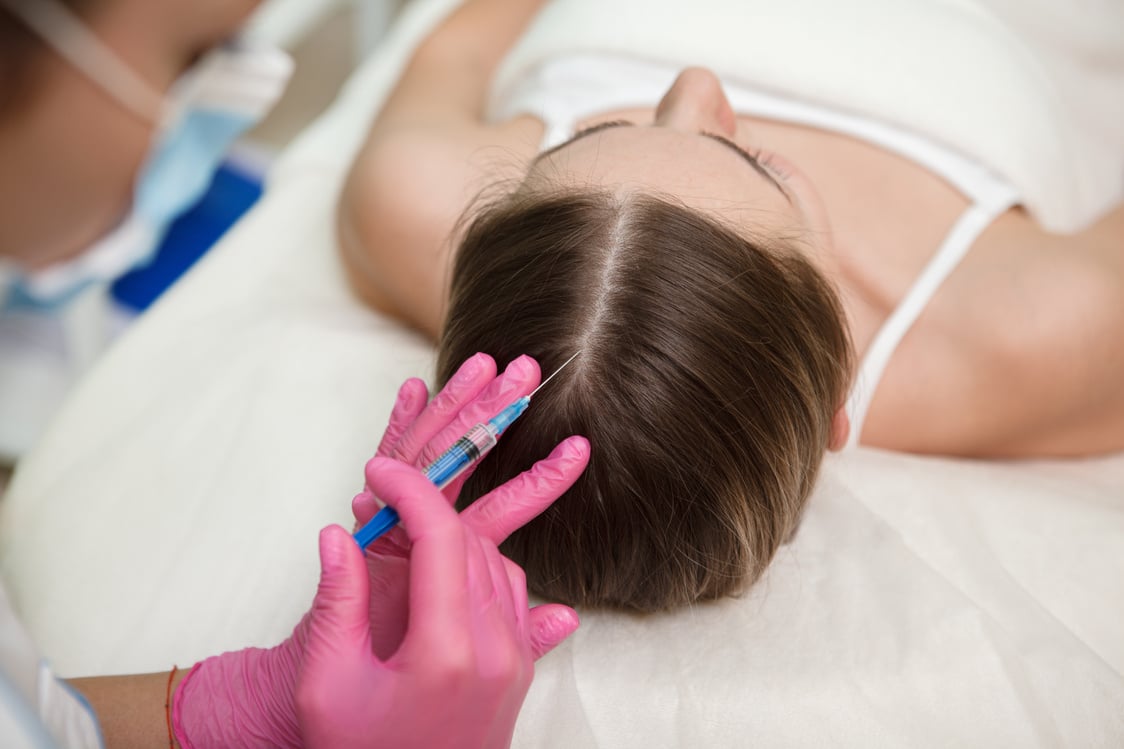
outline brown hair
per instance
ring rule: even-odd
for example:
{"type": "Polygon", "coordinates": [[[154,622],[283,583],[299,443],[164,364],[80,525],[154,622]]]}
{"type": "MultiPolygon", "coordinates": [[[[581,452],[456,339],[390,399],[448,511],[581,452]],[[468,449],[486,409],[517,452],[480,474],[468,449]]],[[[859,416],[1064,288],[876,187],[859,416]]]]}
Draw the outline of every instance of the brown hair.
{"type": "Polygon", "coordinates": [[[531,590],[547,599],[585,606],[609,605],[644,611],[660,610],[738,592],[760,576],[781,544],[795,531],[830,438],[833,414],[844,399],[853,357],[839,302],[830,284],[790,243],[747,240],[712,219],[665,198],[592,191],[516,192],[480,212],[468,225],[454,263],[447,320],[439,344],[438,377],[443,384],[471,353],[485,351],[502,364],[524,353],[534,356],[547,374],[580,349],[581,355],[540,394],[468,481],[459,500],[461,507],[528,467],[571,433],[585,435],[593,444],[590,465],[571,490],[504,544],[503,552],[525,568],[531,590]]]}

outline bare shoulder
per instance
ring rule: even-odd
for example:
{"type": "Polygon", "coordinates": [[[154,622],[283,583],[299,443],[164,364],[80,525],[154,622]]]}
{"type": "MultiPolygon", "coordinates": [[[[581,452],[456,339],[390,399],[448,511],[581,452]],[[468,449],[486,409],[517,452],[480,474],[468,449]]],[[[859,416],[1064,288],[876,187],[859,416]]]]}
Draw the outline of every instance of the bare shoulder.
{"type": "Polygon", "coordinates": [[[370,306],[401,318],[433,337],[437,334],[443,310],[447,270],[454,239],[453,232],[466,208],[480,195],[519,180],[535,150],[542,125],[528,118],[495,125],[468,125],[394,130],[368,142],[353,166],[341,196],[338,225],[342,258],[351,286],[370,306]]]}
{"type": "Polygon", "coordinates": [[[458,6],[419,44],[375,120],[344,187],[337,220],[342,261],[353,289],[371,306],[397,316],[434,337],[440,324],[451,233],[464,207],[487,184],[515,177],[536,146],[535,119],[523,118],[493,125],[484,119],[489,83],[503,55],[541,7],[544,0],[473,0],[458,6]]]}
{"type": "Polygon", "coordinates": [[[944,286],[895,354],[874,402],[864,433],[864,443],[919,452],[981,456],[1083,455],[1124,449],[1124,264],[1124,206],[1079,234],[1062,236],[1046,233],[1020,212],[1010,212],[988,230],[944,286]]]}

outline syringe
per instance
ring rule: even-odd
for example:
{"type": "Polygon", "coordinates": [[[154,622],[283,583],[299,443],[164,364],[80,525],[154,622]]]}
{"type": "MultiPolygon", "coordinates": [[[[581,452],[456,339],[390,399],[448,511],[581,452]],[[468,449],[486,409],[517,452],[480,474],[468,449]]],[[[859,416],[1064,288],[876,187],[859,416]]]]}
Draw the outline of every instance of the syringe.
{"type": "MultiPolygon", "coordinates": [[[[532,397],[578,355],[580,350],[558,368],[531,393],[516,400],[491,419],[484,423],[478,423],[424,470],[425,476],[439,489],[443,489],[472,465],[484,457],[497,443],[499,436],[526,411],[532,397]]],[[[398,512],[388,506],[383,508],[367,523],[352,535],[359,547],[364,549],[399,522],[398,512]]]]}

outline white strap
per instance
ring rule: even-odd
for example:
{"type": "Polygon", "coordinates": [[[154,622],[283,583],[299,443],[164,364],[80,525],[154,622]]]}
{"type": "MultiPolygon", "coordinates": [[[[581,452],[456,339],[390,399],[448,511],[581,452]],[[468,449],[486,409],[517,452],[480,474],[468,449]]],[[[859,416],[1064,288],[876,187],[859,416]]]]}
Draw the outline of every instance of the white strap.
{"type": "Polygon", "coordinates": [[[973,204],[962,214],[932,258],[920,274],[901,302],[877,333],[864,358],[847,403],[847,411],[851,424],[847,447],[851,448],[859,443],[868,411],[880,381],[891,358],[900,343],[946,278],[957,266],[982,232],[1002,213],[1012,206],[1016,199],[1014,190],[996,182],[987,199],[973,204]]]}
{"type": "Polygon", "coordinates": [[[142,119],[154,125],[160,122],[163,112],[163,97],[125,63],[68,9],[56,0],[0,0],[1,5],[21,20],[61,57],[124,106],[142,119]]]}

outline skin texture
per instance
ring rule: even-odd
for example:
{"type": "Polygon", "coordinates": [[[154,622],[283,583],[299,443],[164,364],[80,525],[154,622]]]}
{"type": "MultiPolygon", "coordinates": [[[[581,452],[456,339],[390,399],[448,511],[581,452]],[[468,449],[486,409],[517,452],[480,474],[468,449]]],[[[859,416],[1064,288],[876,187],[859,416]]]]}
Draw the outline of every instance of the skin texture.
{"type": "MultiPolygon", "coordinates": [[[[98,716],[103,736],[108,747],[152,747],[166,745],[168,738],[165,703],[169,672],[148,674],[92,677],[70,679],[69,683],[85,697],[98,716]]],[[[187,675],[187,669],[177,671],[172,687],[174,691],[187,675]]]]}
{"type": "MultiPolygon", "coordinates": [[[[662,99],[649,123],[636,124],[623,119],[620,126],[608,127],[536,159],[527,174],[527,184],[532,188],[545,178],[550,184],[603,186],[620,193],[642,190],[676,196],[684,204],[715,217],[736,230],[805,236],[818,245],[832,242],[821,197],[812,183],[789,162],[782,163],[776,154],[764,153],[734,113],[714,74],[702,68],[684,69],[662,99]],[[752,154],[769,176],[765,176],[733,149],[710,136],[719,136],[752,154]],[[740,158],[745,168],[736,168],[740,158]]],[[[817,254],[829,258],[822,248],[817,254]]]]}
{"type": "MultiPolygon", "coordinates": [[[[687,67],[660,101],[647,108],[601,113],[579,124],[580,128],[623,119],[636,126],[602,129],[537,159],[544,124],[530,115],[495,123],[483,119],[484,95],[496,62],[519,35],[491,23],[502,13],[492,2],[470,0],[423,42],[373,126],[345,186],[339,217],[341,256],[355,292],[372,307],[398,317],[436,338],[445,312],[449,268],[463,214],[481,194],[488,197],[526,182],[529,188],[551,184],[668,194],[738,230],[793,238],[838,289],[860,358],[966,206],[966,198],[923,167],[871,144],[834,133],[735,114],[713,72],[687,67]],[[721,136],[760,156],[765,168],[789,192],[790,203],[740,156],[708,136],[721,136]],[[476,59],[477,65],[455,67],[460,58],[476,59]]],[[[863,444],[913,452],[980,457],[1080,456],[1124,449],[1124,288],[1124,206],[1118,206],[1085,229],[1067,237],[1045,233],[1021,208],[1012,208],[985,229],[897,348],[878,388],[862,436],[863,444]]],[[[512,3],[529,15],[539,3],[512,3]]]]}

